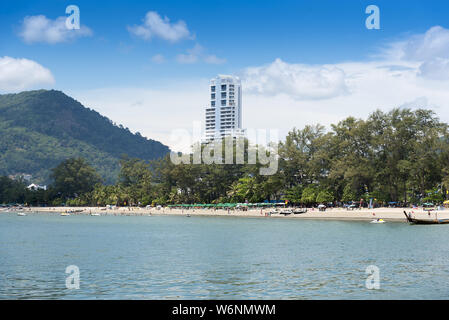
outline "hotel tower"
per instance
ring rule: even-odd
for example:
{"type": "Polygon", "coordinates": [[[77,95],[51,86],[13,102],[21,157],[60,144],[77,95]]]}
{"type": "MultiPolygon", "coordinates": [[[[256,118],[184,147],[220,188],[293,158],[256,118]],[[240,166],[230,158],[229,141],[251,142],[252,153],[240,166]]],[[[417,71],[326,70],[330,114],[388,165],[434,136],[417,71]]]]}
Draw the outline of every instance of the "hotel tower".
{"type": "Polygon", "coordinates": [[[222,138],[226,136],[240,137],[244,135],[244,131],[242,129],[242,101],[241,96],[242,92],[240,79],[237,77],[226,75],[219,75],[215,78],[211,79],[210,84],[210,104],[206,107],[205,114],[205,138],[207,142],[216,138],[222,138]]]}

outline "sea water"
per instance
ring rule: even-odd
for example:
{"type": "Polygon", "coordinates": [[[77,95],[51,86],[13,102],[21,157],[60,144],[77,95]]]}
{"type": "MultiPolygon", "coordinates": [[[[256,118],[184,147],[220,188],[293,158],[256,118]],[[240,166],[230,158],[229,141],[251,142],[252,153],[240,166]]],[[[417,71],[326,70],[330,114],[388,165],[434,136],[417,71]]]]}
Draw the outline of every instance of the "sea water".
{"type": "Polygon", "coordinates": [[[1,213],[0,218],[0,299],[449,299],[449,225],[413,226],[403,223],[370,224],[366,222],[332,221],[266,218],[158,216],[100,216],[72,215],[64,218],[56,214],[29,213],[25,218],[12,213],[1,213]],[[373,280],[370,270],[377,270],[378,290],[366,284],[373,280]],[[74,289],[66,283],[74,276],[78,277],[80,289],[74,289]],[[75,266],[80,274],[65,273],[68,266],[75,266]]]}

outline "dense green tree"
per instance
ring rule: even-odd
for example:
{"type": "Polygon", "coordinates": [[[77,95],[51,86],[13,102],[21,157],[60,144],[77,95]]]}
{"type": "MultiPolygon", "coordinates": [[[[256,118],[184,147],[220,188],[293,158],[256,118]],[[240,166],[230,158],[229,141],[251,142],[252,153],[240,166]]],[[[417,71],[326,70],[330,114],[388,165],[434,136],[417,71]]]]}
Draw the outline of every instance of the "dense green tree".
{"type": "Polygon", "coordinates": [[[354,191],[351,185],[349,184],[348,184],[344,187],[343,194],[341,200],[341,201],[346,202],[356,201],[358,198],[357,194],[354,191]]]}
{"type": "Polygon", "coordinates": [[[292,203],[297,204],[301,203],[302,193],[303,188],[302,185],[295,185],[285,190],[285,193],[283,197],[286,201],[287,200],[292,203]]]}
{"type": "Polygon", "coordinates": [[[52,185],[53,189],[57,190],[58,194],[64,199],[69,198],[75,198],[83,194],[89,193],[94,189],[95,185],[101,182],[101,178],[92,166],[91,166],[82,158],[72,158],[64,161],[52,170],[51,176],[54,181],[52,185]]]}
{"type": "Polygon", "coordinates": [[[440,203],[444,201],[444,196],[439,188],[433,188],[435,189],[428,190],[426,191],[426,195],[424,199],[423,198],[423,202],[432,203],[440,203]]]}
{"type": "Polygon", "coordinates": [[[0,203],[6,204],[11,203],[24,203],[27,197],[27,190],[24,183],[21,181],[16,181],[4,176],[0,178],[0,203]]]}
{"type": "Polygon", "coordinates": [[[319,191],[318,187],[313,185],[309,185],[304,189],[302,193],[301,202],[307,205],[314,204],[316,203],[316,201],[319,191]]]}
{"type": "Polygon", "coordinates": [[[335,199],[334,195],[329,191],[327,190],[321,190],[317,195],[315,202],[318,203],[330,203],[334,201],[335,199]]]}

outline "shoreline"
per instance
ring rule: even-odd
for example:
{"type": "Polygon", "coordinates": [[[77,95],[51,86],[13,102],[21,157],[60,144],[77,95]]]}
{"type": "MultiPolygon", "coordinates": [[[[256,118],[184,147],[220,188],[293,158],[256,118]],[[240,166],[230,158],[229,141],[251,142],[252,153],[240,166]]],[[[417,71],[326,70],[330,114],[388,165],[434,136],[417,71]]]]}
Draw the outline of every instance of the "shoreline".
{"type": "MultiPolygon", "coordinates": [[[[231,217],[273,218],[292,219],[315,220],[346,221],[371,221],[375,219],[382,219],[388,222],[407,222],[403,213],[404,210],[411,213],[413,217],[424,219],[435,219],[436,215],[440,219],[449,219],[449,210],[434,211],[429,214],[421,209],[387,208],[365,209],[348,210],[341,208],[334,208],[321,212],[314,208],[310,208],[307,213],[299,214],[282,215],[278,213],[269,215],[274,210],[269,208],[261,209],[254,209],[246,211],[218,209],[176,209],[164,207],[159,209],[155,208],[124,207],[109,209],[103,207],[30,207],[21,211],[36,213],[61,213],[68,212],[72,215],[84,215],[117,216],[184,216],[231,217]]],[[[4,210],[0,212],[12,212],[4,210]]]]}

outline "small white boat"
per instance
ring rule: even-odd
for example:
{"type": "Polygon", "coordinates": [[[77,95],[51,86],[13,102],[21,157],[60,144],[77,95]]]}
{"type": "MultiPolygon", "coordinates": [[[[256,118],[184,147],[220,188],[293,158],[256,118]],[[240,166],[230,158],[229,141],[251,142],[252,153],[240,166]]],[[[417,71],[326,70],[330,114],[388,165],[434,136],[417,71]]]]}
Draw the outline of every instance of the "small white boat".
{"type": "Polygon", "coordinates": [[[372,221],[369,223],[377,224],[381,224],[386,222],[385,220],[381,219],[376,219],[372,221]]]}
{"type": "Polygon", "coordinates": [[[26,213],[22,212],[18,212],[17,215],[20,216],[27,216],[26,213]]]}
{"type": "Polygon", "coordinates": [[[68,213],[61,213],[60,216],[70,216],[70,214],[68,213]]]}
{"type": "Polygon", "coordinates": [[[89,215],[94,216],[100,216],[100,214],[98,213],[92,213],[89,215]]]}

